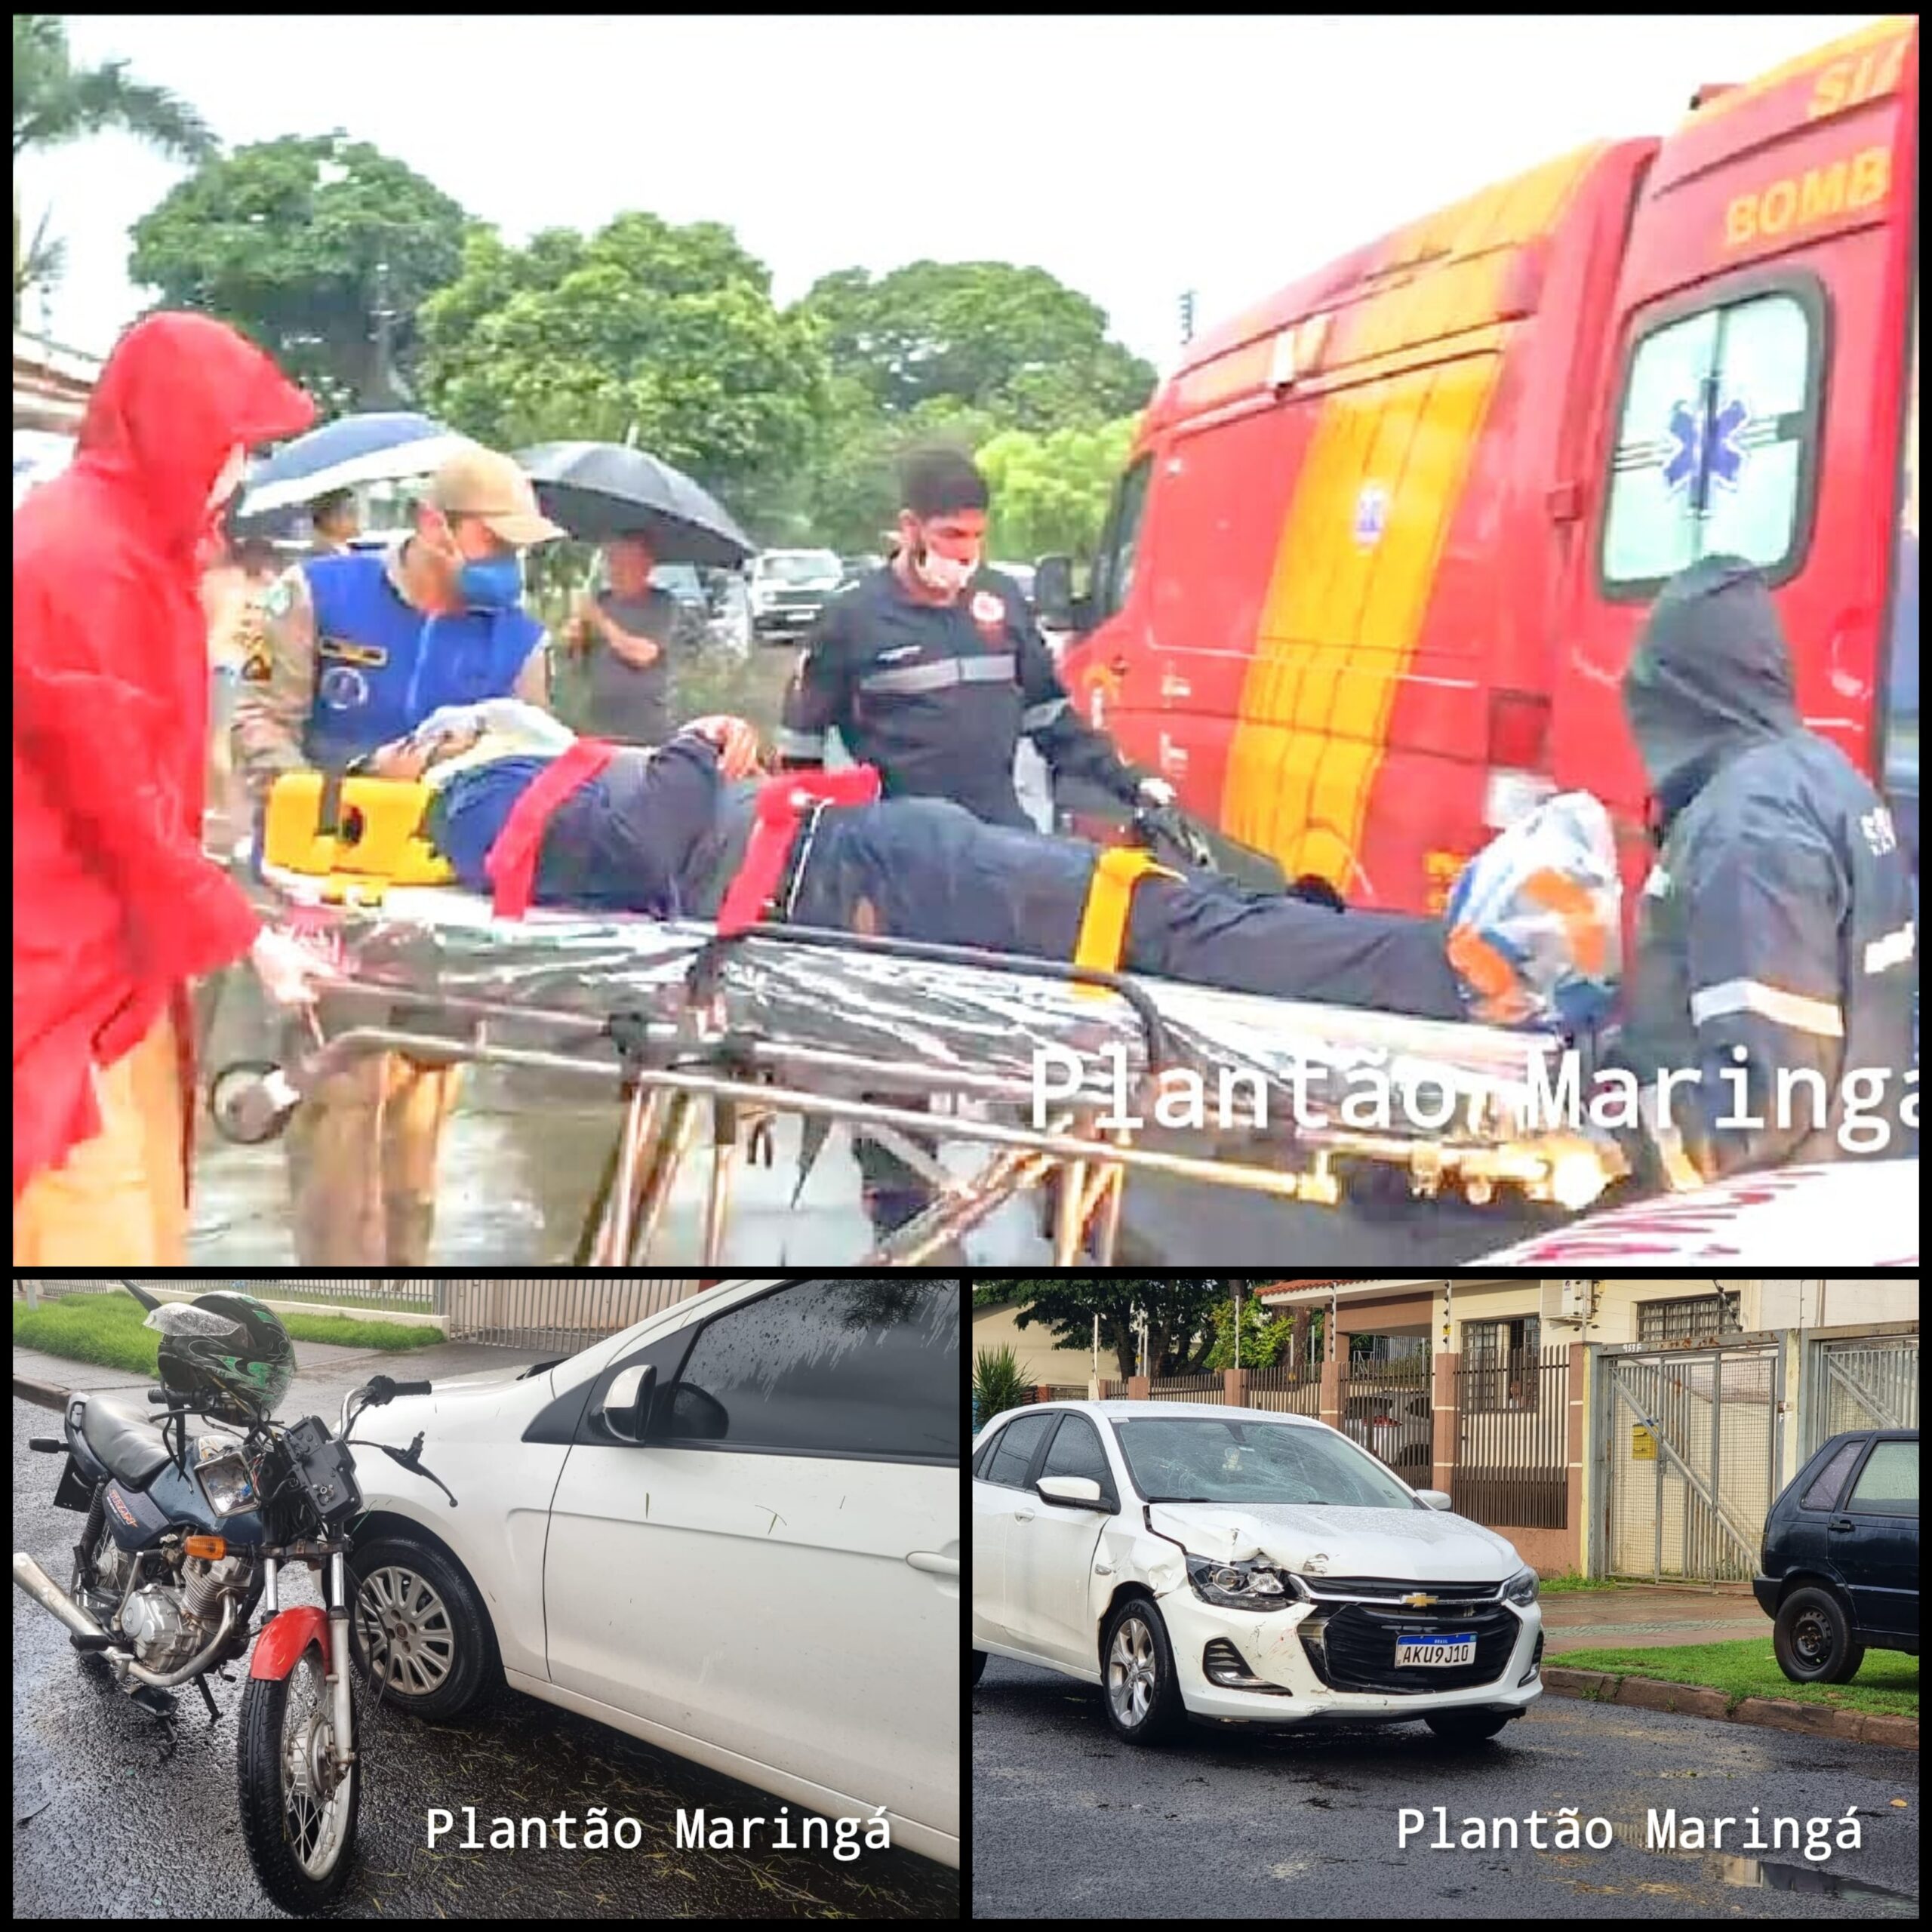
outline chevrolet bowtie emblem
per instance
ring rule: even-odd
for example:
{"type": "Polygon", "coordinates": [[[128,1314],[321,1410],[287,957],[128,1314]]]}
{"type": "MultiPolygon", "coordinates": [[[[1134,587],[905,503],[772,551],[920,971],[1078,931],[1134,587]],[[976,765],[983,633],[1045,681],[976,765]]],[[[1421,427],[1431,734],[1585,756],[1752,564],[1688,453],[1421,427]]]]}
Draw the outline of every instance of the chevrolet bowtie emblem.
{"type": "Polygon", "coordinates": [[[1438,1601],[1435,1596],[1418,1592],[1407,1596],[1400,1600],[1405,1606],[1418,1608],[1433,1606],[1438,1601]]]}

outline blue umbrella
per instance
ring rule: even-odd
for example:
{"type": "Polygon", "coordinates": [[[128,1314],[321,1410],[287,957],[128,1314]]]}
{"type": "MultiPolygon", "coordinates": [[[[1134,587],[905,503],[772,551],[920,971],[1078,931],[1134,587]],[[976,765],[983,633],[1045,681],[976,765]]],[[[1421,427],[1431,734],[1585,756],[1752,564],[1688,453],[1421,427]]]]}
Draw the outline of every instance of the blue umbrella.
{"type": "Polygon", "coordinates": [[[414,411],[371,412],[343,417],[288,441],[251,472],[238,514],[248,518],[312,502],[325,494],[362,485],[429,475],[445,458],[468,442],[445,426],[414,411]]]}

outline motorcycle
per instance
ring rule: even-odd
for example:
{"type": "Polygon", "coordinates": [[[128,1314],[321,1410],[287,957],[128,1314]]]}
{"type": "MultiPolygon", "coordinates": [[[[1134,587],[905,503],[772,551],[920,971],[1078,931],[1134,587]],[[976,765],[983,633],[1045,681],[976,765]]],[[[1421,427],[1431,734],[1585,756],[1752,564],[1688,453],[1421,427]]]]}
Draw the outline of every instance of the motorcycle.
{"type": "MultiPolygon", "coordinates": [[[[237,1719],[239,1805],[243,1837],[263,1889],[278,1906],[298,1916],[321,1910],[343,1890],[352,1863],[361,1786],[345,1567],[349,1524],[363,1509],[350,1449],[350,1431],[361,1412],[432,1386],[377,1375],[349,1398],[340,1438],[316,1416],[286,1426],[254,1404],[235,1432],[224,1414],[208,1432],[190,1436],[188,1417],[207,1410],[165,1387],[148,1392],[161,1423],[132,1403],[84,1392],[69,1399],[62,1436],[32,1438],[32,1449],[67,1457],[54,1503],[85,1515],[66,1589],[24,1552],[14,1555],[15,1583],[65,1626],[78,1657],[158,1715],[172,1709],[172,1687],[193,1682],[214,1720],[220,1715],[207,1680],[248,1652],[256,1607],[266,1604],[237,1719]],[[325,1572],[326,1607],[279,1604],[277,1580],[290,1563],[325,1572]]],[[[124,1282],[149,1312],[146,1324],[166,1335],[214,1337],[236,1325],[198,1303],[164,1303],[124,1282]]],[[[420,1463],[420,1435],[407,1451],[371,1444],[444,1487],[420,1463]]]]}

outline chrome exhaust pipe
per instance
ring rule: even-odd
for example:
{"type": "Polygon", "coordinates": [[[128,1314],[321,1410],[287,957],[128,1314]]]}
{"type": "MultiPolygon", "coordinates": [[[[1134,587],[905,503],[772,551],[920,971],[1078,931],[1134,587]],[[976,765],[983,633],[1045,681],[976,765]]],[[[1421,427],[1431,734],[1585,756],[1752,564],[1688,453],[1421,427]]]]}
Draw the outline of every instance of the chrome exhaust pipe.
{"type": "Polygon", "coordinates": [[[24,1552],[15,1552],[12,1560],[14,1583],[75,1635],[102,1638],[108,1635],[92,1614],[69,1597],[36,1561],[24,1552]]]}

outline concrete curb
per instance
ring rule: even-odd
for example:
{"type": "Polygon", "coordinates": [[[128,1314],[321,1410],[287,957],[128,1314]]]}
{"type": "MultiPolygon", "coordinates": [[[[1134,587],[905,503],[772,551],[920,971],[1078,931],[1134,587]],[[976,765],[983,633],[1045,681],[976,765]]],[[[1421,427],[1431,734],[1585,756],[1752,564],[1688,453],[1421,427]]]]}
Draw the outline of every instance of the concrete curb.
{"type": "Polygon", "coordinates": [[[65,1409],[68,1398],[66,1391],[17,1374],[14,1377],[14,1396],[42,1407],[61,1411],[65,1409]]]}
{"type": "Polygon", "coordinates": [[[1541,1674],[1545,1689],[1556,1694],[1847,1740],[1869,1743],[1916,1751],[1918,1746],[1918,1721],[1915,1718],[1855,1711],[1778,1699],[1748,1698],[1728,1710],[1727,1694],[1712,1687],[1687,1685],[1628,1674],[1545,1666],[1541,1674]]]}

